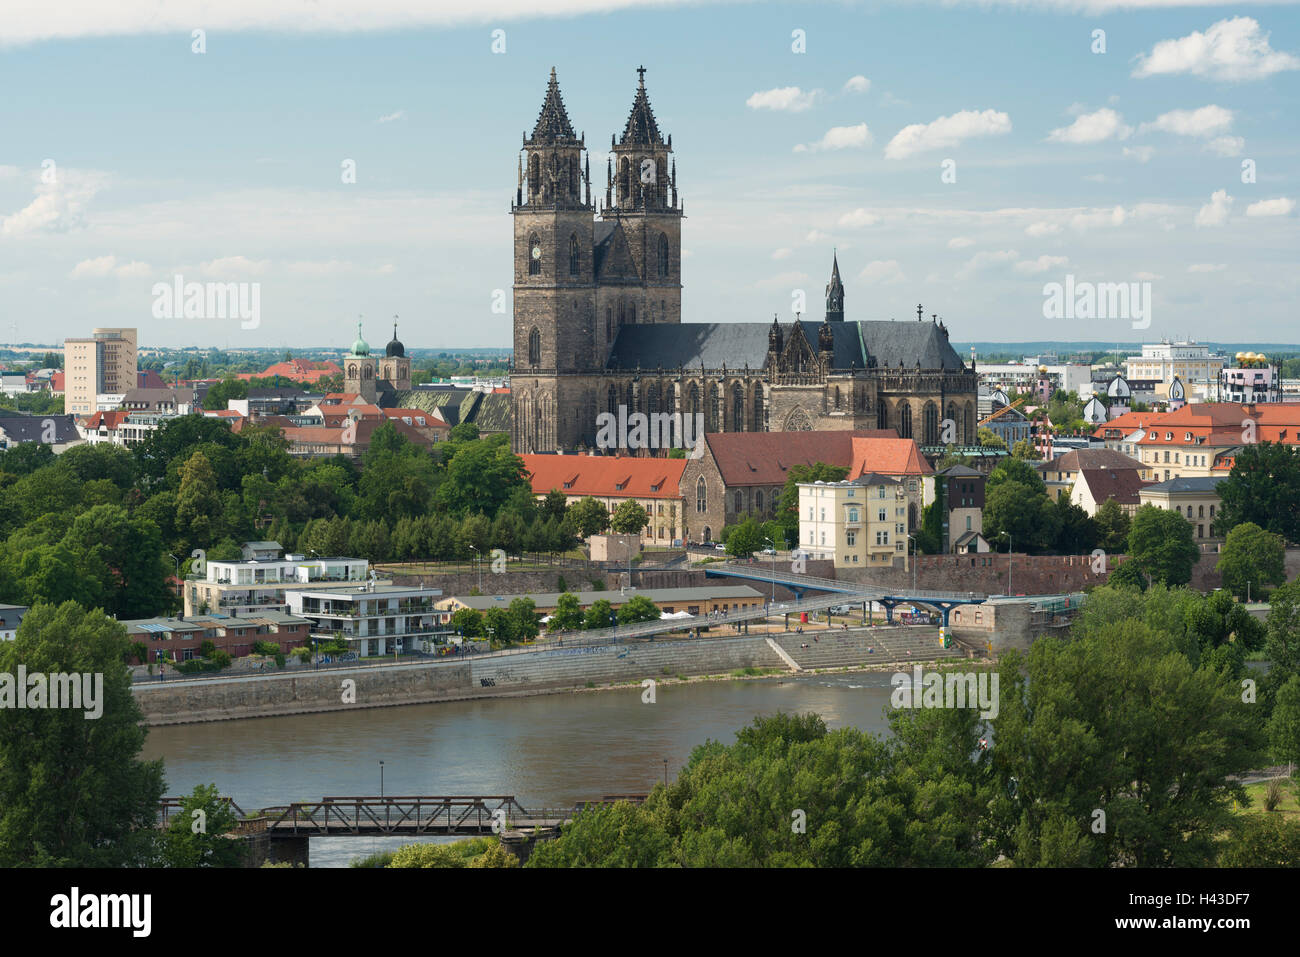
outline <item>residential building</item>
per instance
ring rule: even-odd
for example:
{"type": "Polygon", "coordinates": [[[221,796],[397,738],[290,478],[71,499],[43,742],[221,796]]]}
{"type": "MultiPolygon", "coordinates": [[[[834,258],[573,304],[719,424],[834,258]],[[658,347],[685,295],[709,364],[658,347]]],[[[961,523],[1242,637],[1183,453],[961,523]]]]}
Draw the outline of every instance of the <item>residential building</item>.
{"type": "Polygon", "coordinates": [[[5,604],[0,604],[0,641],[14,640],[18,626],[28,610],[28,606],[5,604]]]}
{"type": "Polygon", "coordinates": [[[1081,364],[1041,363],[1038,358],[1053,358],[1048,356],[1034,358],[1021,363],[994,363],[976,362],[980,387],[990,390],[999,389],[1009,394],[1016,391],[1036,390],[1044,378],[1048,381],[1049,394],[1056,391],[1075,392],[1082,397],[1092,393],[1092,372],[1090,366],[1081,364]]]}
{"type": "Polygon", "coordinates": [[[317,640],[343,639],[358,657],[371,657],[427,650],[424,644],[442,631],[434,605],[442,593],[439,589],[370,584],[365,586],[334,589],[301,586],[286,593],[290,613],[311,620],[311,637],[317,640]]]}
{"type": "Polygon", "coordinates": [[[1204,384],[1216,381],[1220,370],[1228,363],[1225,356],[1211,353],[1209,347],[1193,341],[1172,341],[1165,339],[1158,343],[1143,344],[1141,356],[1128,356],[1125,365],[1125,374],[1130,383],[1136,385],[1135,380],[1152,380],[1167,387],[1176,376],[1186,384],[1204,384]]]}
{"type": "Polygon", "coordinates": [[[1201,403],[1187,405],[1152,419],[1146,424],[1144,436],[1137,442],[1141,461],[1153,482],[1183,477],[1207,477],[1213,474],[1222,455],[1245,444],[1267,441],[1300,447],[1300,403],[1262,403],[1251,405],[1232,403],[1201,403]]]}
{"type": "Polygon", "coordinates": [[[65,414],[59,415],[30,415],[0,410],[0,451],[25,442],[35,442],[51,445],[56,455],[71,447],[82,443],[83,439],[73,416],[65,414]]]}
{"type": "Polygon", "coordinates": [[[1071,502],[1081,507],[1091,516],[1095,517],[1100,507],[1108,500],[1113,499],[1125,513],[1131,516],[1135,514],[1140,504],[1139,493],[1150,484],[1143,479],[1138,469],[1092,468],[1085,467],[1080,470],[1071,490],[1071,502]]]}
{"type": "Polygon", "coordinates": [[[164,660],[185,661],[200,657],[204,641],[211,641],[217,650],[224,651],[233,658],[245,657],[253,653],[253,645],[259,641],[277,644],[281,653],[288,654],[293,648],[309,647],[311,622],[307,619],[277,611],[263,611],[254,615],[242,616],[235,614],[212,613],[194,616],[184,615],[171,618],[160,617],[136,620],[122,620],[129,642],[143,644],[147,651],[142,663],[164,660]]]}
{"type": "MultiPolygon", "coordinates": [[[[1116,488],[1121,485],[1128,486],[1148,480],[1150,476],[1139,461],[1110,448],[1089,448],[1070,451],[1049,461],[1034,463],[1035,468],[1044,481],[1049,496],[1055,501],[1064,493],[1074,489],[1070,500],[1088,509],[1090,499],[1081,491],[1080,480],[1084,471],[1108,471],[1112,473],[1131,473],[1130,477],[1117,481],[1116,488]]],[[[1103,497],[1094,506],[1105,502],[1103,497]]],[[[1089,514],[1096,513],[1093,506],[1089,514]]],[[[1136,508],[1136,498],[1132,503],[1136,508]]]]}
{"type": "Polygon", "coordinates": [[[1222,539],[1213,534],[1212,525],[1221,506],[1217,486],[1228,477],[1224,475],[1176,478],[1145,486],[1139,493],[1142,505],[1152,504],[1156,507],[1177,512],[1188,520],[1194,529],[1194,539],[1199,544],[1222,539]]]}
{"type": "Polygon", "coordinates": [[[908,499],[905,483],[893,477],[876,473],[867,473],[847,481],[799,483],[799,547],[812,559],[833,559],[836,568],[892,568],[896,557],[902,559],[905,567],[908,559],[906,526],[908,499]]]}
{"type": "Polygon", "coordinates": [[[1238,352],[1235,357],[1235,365],[1220,370],[1217,399],[1221,401],[1250,404],[1258,402],[1283,402],[1282,384],[1279,365],[1269,362],[1266,356],[1252,352],[1238,352]]]}
{"type": "Polygon", "coordinates": [[[970,550],[987,551],[987,544],[982,537],[982,511],[985,500],[985,485],[987,477],[984,473],[963,465],[956,465],[936,472],[929,480],[935,491],[925,497],[930,501],[937,501],[939,488],[943,488],[942,551],[949,553],[970,550]]]}
{"type": "Polygon", "coordinates": [[[612,513],[625,501],[634,500],[644,508],[650,520],[640,535],[644,544],[668,545],[686,537],[686,511],[681,478],[689,460],[627,456],[524,454],[522,458],[534,493],[540,500],[553,490],[561,491],[571,503],[587,496],[594,497],[612,513]]]}
{"type": "Polygon", "coordinates": [[[91,338],[66,338],[64,345],[64,412],[71,414],[92,414],[100,409],[97,398],[101,394],[123,395],[137,385],[137,333],[135,328],[98,328],[93,330],[91,338]]]}
{"type": "Polygon", "coordinates": [[[353,588],[366,581],[369,571],[369,561],[359,558],[307,556],[291,554],[280,557],[276,556],[246,557],[236,560],[208,560],[203,571],[187,576],[184,585],[184,603],[186,616],[203,613],[210,610],[247,616],[268,610],[287,611],[289,604],[286,594],[290,589],[308,587],[318,591],[353,588]]]}

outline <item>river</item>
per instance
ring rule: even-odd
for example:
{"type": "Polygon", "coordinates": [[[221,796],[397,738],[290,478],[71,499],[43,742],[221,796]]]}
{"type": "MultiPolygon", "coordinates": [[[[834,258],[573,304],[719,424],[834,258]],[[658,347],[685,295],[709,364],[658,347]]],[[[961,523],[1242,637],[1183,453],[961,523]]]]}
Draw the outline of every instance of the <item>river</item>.
{"type": "MultiPolygon", "coordinates": [[[[728,743],[757,715],[778,712],[818,712],[831,728],[851,726],[884,735],[891,671],[659,685],[655,704],[642,704],[642,688],[491,699],[150,728],[143,757],[165,759],[167,795],[187,795],[196,785],[214,783],[245,810],[330,796],[379,795],[382,762],[385,795],[515,795],[524,806],[563,807],[607,794],[643,793],[664,777],[666,758],[671,779],[695,747],[710,738],[728,743]]],[[[410,842],[401,838],[335,837],[311,839],[310,858],[312,867],[346,867],[351,858],[410,842]]]]}

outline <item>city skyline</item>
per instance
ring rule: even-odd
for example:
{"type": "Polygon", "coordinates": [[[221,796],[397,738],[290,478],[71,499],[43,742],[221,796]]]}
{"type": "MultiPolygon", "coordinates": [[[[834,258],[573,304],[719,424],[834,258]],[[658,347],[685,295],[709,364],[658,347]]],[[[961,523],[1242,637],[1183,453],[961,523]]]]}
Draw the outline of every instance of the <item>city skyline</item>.
{"type": "Polygon", "coordinates": [[[509,347],[512,239],[509,218],[519,139],[534,124],[553,65],[574,127],[587,137],[594,193],[603,195],[606,136],[623,128],[641,65],[661,129],[673,135],[683,203],[683,322],[790,321],[801,289],[808,319],[819,319],[833,249],[840,259],[848,319],[910,319],[918,302],[947,321],[955,343],[1002,340],[1010,322],[1032,340],[1230,340],[1247,317],[1255,341],[1287,341],[1295,292],[1297,136],[1280,121],[1296,91],[1300,26],[1293,6],[1139,8],[1144,4],[813,5],[792,14],[767,4],[675,4],[670,10],[634,3],[570,4],[558,16],[529,18],[517,4],[494,3],[473,23],[430,18],[396,3],[328,32],[283,21],[290,4],[204,28],[201,55],[189,30],[118,16],[108,37],[91,16],[78,28],[44,26],[34,10],[0,28],[0,77],[14,88],[40,65],[41,89],[0,109],[0,336],[22,342],[81,336],[92,326],[136,326],[143,344],[237,348],[347,347],[359,313],[376,340],[397,312],[410,349],[509,347]],[[1096,283],[1150,282],[1154,303],[1151,327],[1136,332],[1126,320],[1043,320],[1043,285],[1071,277],[1096,283]],[[184,281],[259,283],[262,320],[252,329],[233,319],[155,319],[152,287],[184,281]],[[1244,160],[1255,162],[1256,182],[1241,182],[1244,160]],[[355,162],[356,183],[342,182],[346,161],[355,162]]]}

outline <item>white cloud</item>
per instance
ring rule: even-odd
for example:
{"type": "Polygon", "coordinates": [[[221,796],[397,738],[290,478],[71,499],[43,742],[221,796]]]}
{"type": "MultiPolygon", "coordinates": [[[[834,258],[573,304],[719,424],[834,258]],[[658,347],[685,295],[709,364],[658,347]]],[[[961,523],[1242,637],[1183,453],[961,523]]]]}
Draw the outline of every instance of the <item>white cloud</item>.
{"type": "Polygon", "coordinates": [[[1121,115],[1110,108],[1102,108],[1092,113],[1079,115],[1071,125],[1053,130],[1048,137],[1048,141],[1076,144],[1090,144],[1112,139],[1125,139],[1133,132],[1132,127],[1124,123],[1121,115]]]}
{"type": "Polygon", "coordinates": [[[856,228],[874,225],[881,220],[879,216],[863,208],[859,208],[848,213],[841,215],[838,220],[838,225],[852,228],[856,228]]]}
{"type": "Polygon", "coordinates": [[[1253,217],[1286,216],[1294,210],[1296,205],[1295,201],[1289,198],[1282,197],[1275,199],[1263,200],[1250,204],[1246,210],[1246,216],[1253,217]]]}
{"type": "Polygon", "coordinates": [[[405,110],[398,110],[392,113],[387,114],[378,118],[377,122],[383,124],[395,121],[405,117],[405,110]]]}
{"type": "Polygon", "coordinates": [[[957,249],[966,248],[974,244],[974,240],[967,237],[958,236],[949,240],[947,245],[951,249],[957,249]]]}
{"type": "Polygon", "coordinates": [[[105,178],[102,173],[69,169],[65,167],[52,167],[56,181],[49,183],[38,180],[35,199],[16,213],[0,218],[0,234],[17,236],[43,232],[60,233],[79,228],[84,225],[84,212],[90,201],[104,184],[105,178]]]}
{"type": "Polygon", "coordinates": [[[1025,230],[1025,233],[1031,237],[1040,238],[1046,236],[1058,234],[1063,230],[1059,224],[1042,221],[1030,224],[1025,230]]]}
{"type": "Polygon", "coordinates": [[[1192,264],[1187,267],[1187,272],[1195,274],[1204,273],[1211,273],[1225,271],[1227,268],[1227,264],[1211,264],[1205,263],[1203,264],[1192,264]]]}
{"type": "MultiPolygon", "coordinates": [[[[284,264],[284,270],[292,275],[323,276],[337,275],[354,269],[354,264],[346,261],[330,260],[326,261],[297,261],[284,264]]],[[[265,267],[266,263],[253,263],[243,268],[249,271],[261,272],[260,267],[265,267]]],[[[238,268],[237,264],[232,263],[230,268],[238,268]]],[[[236,260],[242,260],[247,263],[242,257],[235,257],[236,260]]]]}
{"type": "Polygon", "coordinates": [[[1240,156],[1245,146],[1244,138],[1237,136],[1222,136],[1214,139],[1207,143],[1205,147],[1206,151],[1214,153],[1220,156],[1229,157],[1240,156]]]}
{"type": "Polygon", "coordinates": [[[816,229],[809,231],[805,238],[805,242],[810,243],[819,243],[824,242],[830,238],[828,234],[816,229]]]}
{"type": "Polygon", "coordinates": [[[951,147],[970,137],[1007,134],[1012,129],[1008,114],[988,109],[983,111],[964,111],[948,116],[942,116],[928,124],[913,124],[905,127],[894,136],[885,149],[885,157],[891,159],[904,159],[921,152],[951,147]]]}
{"type": "Polygon", "coordinates": [[[959,279],[969,279],[979,272],[1015,261],[1020,256],[1016,250],[1004,250],[1002,251],[982,251],[976,254],[956,272],[955,277],[959,279]]]}
{"type": "Polygon", "coordinates": [[[1227,221],[1234,198],[1229,196],[1225,190],[1218,190],[1212,194],[1210,203],[1201,207],[1195,218],[1195,225],[1200,226],[1216,226],[1221,225],[1227,221]]]}
{"type": "Polygon", "coordinates": [[[795,152],[815,151],[865,147],[871,144],[872,138],[866,123],[862,123],[855,126],[833,127],[819,141],[808,144],[799,144],[794,147],[795,152]]]}
{"type": "Polygon", "coordinates": [[[1127,217],[1127,213],[1120,204],[1111,209],[1096,209],[1077,213],[1071,217],[1070,224],[1072,228],[1080,231],[1103,226],[1118,226],[1123,224],[1127,217]]]}
{"type": "Polygon", "coordinates": [[[1036,260],[1028,260],[1017,262],[1014,268],[1018,272],[1024,274],[1039,274],[1055,267],[1067,265],[1069,257],[1061,256],[1040,255],[1036,260]]]}
{"type": "Polygon", "coordinates": [[[1238,81],[1260,79],[1281,71],[1300,69],[1300,59],[1288,53],[1273,50],[1269,43],[1269,35],[1261,31],[1259,23],[1251,17],[1236,17],[1216,22],[1203,33],[1195,31],[1185,37],[1158,41],[1149,54],[1139,56],[1133,77],[1187,74],[1218,80],[1238,81]]]}
{"type": "Polygon", "coordinates": [[[893,259],[885,261],[873,261],[867,264],[858,274],[858,278],[868,283],[875,284],[890,284],[905,281],[905,276],[898,261],[893,259]]]}
{"type": "Polygon", "coordinates": [[[842,93],[865,93],[869,91],[870,87],[870,83],[869,79],[862,75],[856,75],[847,80],[842,89],[842,93]]]}
{"type": "Polygon", "coordinates": [[[792,251],[788,248],[778,248],[771,255],[772,260],[779,260],[787,258],[790,256],[792,251]]]}
{"type": "Polygon", "coordinates": [[[1163,279],[1163,275],[1145,271],[1140,271],[1134,274],[1134,278],[1141,281],[1155,281],[1163,279]]]}
{"type": "Polygon", "coordinates": [[[212,278],[227,278],[235,276],[259,275],[267,271],[270,265],[269,260],[251,260],[241,255],[236,256],[219,258],[199,264],[198,270],[202,275],[212,278]]]}
{"type": "Polygon", "coordinates": [[[1150,146],[1145,146],[1127,147],[1122,148],[1122,154],[1126,157],[1130,157],[1135,159],[1140,163],[1147,163],[1154,154],[1155,150],[1150,146]]]}
{"type": "Polygon", "coordinates": [[[1193,110],[1174,110],[1158,116],[1156,120],[1142,125],[1141,132],[1155,130],[1180,135],[1205,137],[1227,132],[1231,126],[1234,118],[1233,111],[1214,105],[1210,105],[1193,110]]]}
{"type": "Polygon", "coordinates": [[[798,85],[755,92],[745,102],[750,109],[758,110],[763,109],[790,112],[802,112],[811,108],[822,91],[818,90],[802,91],[798,85]]]}
{"type": "Polygon", "coordinates": [[[115,256],[107,255],[78,262],[69,275],[71,279],[103,278],[114,276],[121,278],[140,278],[150,275],[152,271],[148,263],[133,261],[119,265],[115,256]]]}

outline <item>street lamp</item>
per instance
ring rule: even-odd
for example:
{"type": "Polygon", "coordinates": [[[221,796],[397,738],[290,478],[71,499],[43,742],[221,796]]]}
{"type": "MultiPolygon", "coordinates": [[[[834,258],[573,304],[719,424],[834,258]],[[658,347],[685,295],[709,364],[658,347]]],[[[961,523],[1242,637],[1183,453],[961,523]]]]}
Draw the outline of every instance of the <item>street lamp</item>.
{"type": "Polygon", "coordinates": [[[764,541],[771,546],[771,603],[775,605],[775,597],[774,593],[775,581],[775,544],[773,540],[769,538],[764,538],[764,541]]]}

